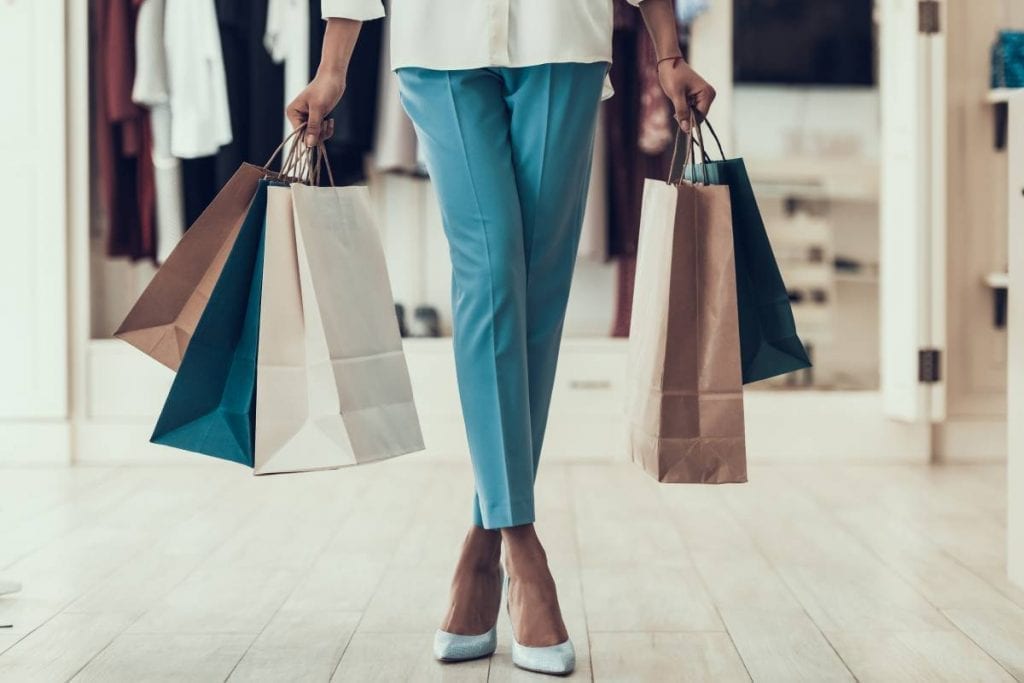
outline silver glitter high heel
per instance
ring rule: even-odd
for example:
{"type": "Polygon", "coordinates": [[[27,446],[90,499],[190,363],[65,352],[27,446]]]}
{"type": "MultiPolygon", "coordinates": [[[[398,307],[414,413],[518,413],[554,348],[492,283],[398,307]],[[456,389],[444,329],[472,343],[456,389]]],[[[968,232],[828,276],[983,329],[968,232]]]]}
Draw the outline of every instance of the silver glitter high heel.
{"type": "MultiPolygon", "coordinates": [[[[532,647],[521,645],[515,638],[514,627],[512,627],[512,658],[514,665],[522,669],[538,673],[553,675],[565,676],[573,672],[575,665],[575,651],[571,639],[552,646],[538,647],[532,647]]],[[[509,578],[506,573],[504,593],[508,595],[509,578]]],[[[509,616],[511,622],[510,608],[506,602],[509,616]]]]}
{"type": "MultiPolygon", "coordinates": [[[[495,652],[497,643],[497,619],[495,625],[485,633],[477,635],[464,635],[450,633],[440,629],[436,631],[433,644],[435,658],[440,661],[450,663],[466,661],[490,656],[495,652]]],[[[503,587],[507,584],[507,577],[503,575],[502,579],[503,587]]]]}

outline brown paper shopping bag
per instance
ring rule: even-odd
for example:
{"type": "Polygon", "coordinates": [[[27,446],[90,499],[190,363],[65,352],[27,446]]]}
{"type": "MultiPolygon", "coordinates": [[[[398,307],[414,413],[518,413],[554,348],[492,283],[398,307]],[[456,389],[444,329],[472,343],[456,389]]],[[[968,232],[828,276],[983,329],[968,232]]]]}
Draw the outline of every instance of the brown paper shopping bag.
{"type": "Polygon", "coordinates": [[[188,230],[149,284],[115,334],[166,366],[176,371],[230,253],[261,179],[286,177],[294,168],[298,155],[292,154],[285,160],[281,174],[270,171],[269,167],[288,141],[300,133],[301,127],[282,143],[263,167],[244,162],[188,230]]]}
{"type": "Polygon", "coordinates": [[[729,188],[685,181],[677,183],[647,179],[644,192],[629,347],[631,375],[628,392],[631,458],[659,481],[674,483],[717,483],[746,482],[746,471],[742,379],[729,188]]]}
{"type": "Polygon", "coordinates": [[[366,187],[322,188],[296,184],[269,188],[257,374],[255,474],[265,474],[339,468],[384,459],[423,449],[423,440],[400,336],[382,244],[371,215],[366,187]]]}
{"type": "Polygon", "coordinates": [[[265,174],[264,168],[244,163],[191,227],[158,271],[115,334],[172,370],[178,369],[187,346],[227,258],[260,180],[265,174]]]}

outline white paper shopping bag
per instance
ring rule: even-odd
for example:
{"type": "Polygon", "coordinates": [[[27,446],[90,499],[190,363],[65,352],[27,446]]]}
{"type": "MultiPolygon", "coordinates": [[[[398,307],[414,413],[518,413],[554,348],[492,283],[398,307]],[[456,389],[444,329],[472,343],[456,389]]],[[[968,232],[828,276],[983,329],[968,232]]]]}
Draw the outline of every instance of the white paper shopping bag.
{"type": "Polygon", "coordinates": [[[365,188],[319,188],[296,184],[290,187],[272,187],[268,194],[267,226],[257,378],[255,473],[262,474],[336,468],[384,459],[423,449],[423,442],[398,326],[382,246],[369,209],[365,188]]]}

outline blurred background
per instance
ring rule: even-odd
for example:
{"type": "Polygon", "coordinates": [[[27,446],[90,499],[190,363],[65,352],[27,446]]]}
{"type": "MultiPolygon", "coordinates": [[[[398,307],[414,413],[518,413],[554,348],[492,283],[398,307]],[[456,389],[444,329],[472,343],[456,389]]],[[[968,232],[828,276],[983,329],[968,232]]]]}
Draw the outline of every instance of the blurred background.
{"type": "MultiPolygon", "coordinates": [[[[729,156],[744,156],[794,307],[799,331],[814,360],[814,369],[747,388],[748,455],[755,465],[983,466],[1000,498],[997,563],[1024,585],[1024,333],[1024,305],[1007,296],[1024,263],[1024,47],[1024,1],[1015,0],[677,0],[681,43],[689,60],[720,93],[710,116],[729,156]]],[[[176,241],[241,162],[264,163],[287,131],[282,109],[315,72],[323,33],[318,0],[183,2],[167,0],[0,0],[0,361],[0,466],[0,480],[27,467],[77,465],[118,468],[200,461],[146,444],[171,379],[170,372],[111,336],[176,241]]],[[[622,382],[632,300],[645,294],[632,288],[643,179],[665,176],[672,148],[671,110],[652,73],[655,60],[637,11],[616,0],[614,98],[603,104],[590,193],[544,456],[546,462],[598,464],[625,460],[622,382]]],[[[463,463],[466,451],[451,353],[450,266],[439,211],[387,63],[387,20],[364,25],[329,151],[338,181],[369,185],[386,250],[428,448],[444,462],[463,463]]]]}

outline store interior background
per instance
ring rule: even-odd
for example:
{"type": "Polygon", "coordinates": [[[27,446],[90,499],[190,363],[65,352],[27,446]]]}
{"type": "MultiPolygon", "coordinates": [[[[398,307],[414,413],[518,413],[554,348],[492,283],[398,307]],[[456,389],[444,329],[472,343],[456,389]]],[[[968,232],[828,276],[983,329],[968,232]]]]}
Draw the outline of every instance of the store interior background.
{"type": "MultiPolygon", "coordinates": [[[[733,50],[732,33],[765,8],[756,3],[718,1],[699,19],[688,37],[691,60],[720,92],[712,118],[729,152],[746,158],[789,287],[802,336],[812,349],[815,370],[749,387],[747,405],[751,459],[966,461],[1006,457],[1007,339],[996,301],[1007,273],[1008,151],[993,144],[1001,128],[999,94],[990,87],[990,51],[997,29],[1024,26],[1024,6],[1014,0],[940,2],[942,30],[933,36],[918,34],[918,2],[881,0],[843,17],[872,16],[875,66],[868,82],[830,83],[736,82],[737,61],[757,64],[757,52],[733,50]],[[929,387],[917,384],[919,349],[941,348],[941,381],[929,387]]],[[[175,461],[182,456],[142,446],[171,375],[110,336],[154,271],[153,264],[107,257],[90,153],[87,17],[84,4],[8,2],[2,42],[7,65],[31,55],[35,70],[5,68],[3,89],[35,115],[28,123],[17,121],[21,107],[9,107],[4,148],[6,158],[23,160],[5,167],[4,199],[18,217],[4,233],[3,268],[5,299],[5,318],[19,334],[5,334],[0,419],[10,435],[0,449],[9,460],[98,462],[175,461]]],[[[623,457],[622,388],[626,341],[609,337],[615,319],[617,263],[580,258],[572,291],[549,440],[551,453],[573,458],[623,457]]],[[[438,210],[427,180],[375,173],[369,180],[390,265],[395,297],[409,312],[424,304],[438,309],[443,332],[450,333],[449,262],[438,210]]],[[[407,339],[407,346],[431,450],[458,456],[466,451],[448,339],[407,339]]],[[[798,18],[807,15],[806,3],[791,3],[798,18]]],[[[778,69],[765,80],[782,81],[778,69]]]]}
{"type": "MultiPolygon", "coordinates": [[[[747,0],[714,0],[692,29],[689,48],[692,63],[720,92],[711,117],[729,153],[745,158],[794,303],[800,334],[813,350],[815,370],[749,387],[746,398],[749,457],[753,466],[832,465],[996,465],[1001,478],[1006,463],[1009,526],[998,545],[1006,546],[1011,578],[1024,587],[1024,431],[1024,357],[1024,307],[1004,298],[1024,262],[1024,243],[1010,248],[1024,217],[1024,94],[991,87],[991,46],[999,29],[1024,30],[1022,0],[942,0],[936,3],[941,29],[933,35],[918,31],[925,0],[873,0],[875,76],[871,85],[735,82],[734,20],[747,0]],[[939,381],[920,383],[920,351],[941,351],[939,381]]],[[[111,335],[155,270],[152,264],[109,259],[94,196],[95,175],[90,153],[87,3],[70,0],[7,0],[0,8],[0,157],[0,203],[5,221],[0,231],[0,479],[5,468],[211,466],[202,458],[149,445],[148,438],[172,378],[169,372],[111,335]]],[[[627,340],[610,337],[616,302],[616,263],[582,259],[577,263],[544,458],[558,467],[626,460],[623,400],[627,340]]],[[[410,308],[429,304],[440,312],[443,331],[450,332],[449,261],[438,210],[427,180],[375,173],[368,181],[385,243],[396,299],[410,308]]],[[[406,348],[430,456],[448,465],[467,461],[449,338],[407,338],[406,348]]]]}
{"type": "MultiPolygon", "coordinates": [[[[995,148],[997,104],[990,103],[990,48],[996,29],[1020,23],[1021,3],[1003,0],[973,7],[961,2],[943,3],[945,30],[927,41],[913,75],[885,61],[881,49],[866,83],[861,73],[817,74],[797,71],[788,84],[784,67],[767,71],[766,82],[755,82],[738,68],[736,59],[757,64],[757,53],[786,34],[780,30],[745,52],[734,52],[729,36],[735,21],[756,21],[759,3],[716,3],[692,31],[690,49],[695,65],[717,85],[720,95],[713,117],[730,153],[745,157],[794,302],[800,333],[812,350],[815,369],[750,387],[751,456],[891,458],[894,450],[911,459],[1001,457],[1005,452],[1006,338],[1004,323],[996,323],[995,302],[1007,265],[1007,150],[995,148]],[[942,383],[924,390],[916,386],[918,348],[943,348],[942,383]],[[944,151],[931,141],[920,147],[900,146],[900,140],[942,125],[944,151]],[[900,324],[882,324],[885,307],[896,321],[935,308],[919,329],[892,331],[900,324]],[[903,92],[928,85],[945,106],[908,100],[903,92]],[[906,221],[929,223],[915,239],[900,242],[906,221]],[[841,437],[853,414],[861,418],[857,441],[841,437]],[[899,123],[883,119],[886,105],[895,111],[916,107],[899,123]],[[807,429],[806,411],[818,413],[822,432],[807,429]],[[889,171],[891,197],[884,198],[886,163],[904,165],[889,171]],[[918,155],[917,168],[905,168],[907,155],[918,155]],[[887,105],[882,89],[887,78],[891,95],[887,105]],[[943,92],[925,81],[936,78],[943,92]]],[[[109,440],[130,432],[158,411],[168,375],[109,338],[153,273],[152,264],[106,257],[102,219],[94,208],[88,225],[76,214],[69,247],[71,289],[65,303],[72,310],[71,410],[77,410],[88,443],[78,457],[110,457],[109,440]],[[110,422],[124,422],[125,429],[110,433],[110,422]]],[[[614,457],[623,451],[619,385],[624,367],[624,340],[609,338],[616,320],[618,260],[579,258],[565,329],[566,343],[554,408],[552,450],[580,457],[614,457]]],[[[387,250],[395,294],[410,318],[418,305],[439,310],[442,334],[450,334],[450,267],[439,214],[428,180],[373,172],[369,180],[387,250]]],[[[444,340],[410,338],[408,346],[435,450],[464,453],[449,347],[444,340]]],[[[875,23],[887,12],[896,20],[917,19],[917,3],[883,2],[873,8],[875,23]]],[[[83,210],[88,178],[83,163],[71,166],[70,195],[83,210]]],[[[841,20],[870,20],[867,1],[860,10],[840,13],[841,20]]],[[[807,21],[809,4],[795,3],[797,20],[807,21]]],[[[606,209],[597,199],[589,210],[606,209]]]]}

